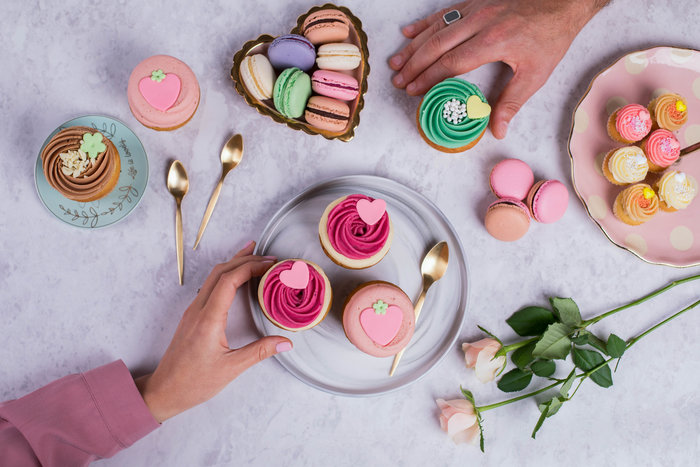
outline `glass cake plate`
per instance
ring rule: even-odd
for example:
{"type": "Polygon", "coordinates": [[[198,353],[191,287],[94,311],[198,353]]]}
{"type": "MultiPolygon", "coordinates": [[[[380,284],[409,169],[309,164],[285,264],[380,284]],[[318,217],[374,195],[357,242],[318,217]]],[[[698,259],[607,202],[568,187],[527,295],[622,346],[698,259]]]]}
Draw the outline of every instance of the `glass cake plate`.
{"type": "Polygon", "coordinates": [[[312,261],[321,266],[329,278],[333,289],[333,302],[331,310],[323,321],[312,329],[300,332],[288,332],[277,327],[266,319],[257,301],[258,280],[251,282],[249,299],[255,325],[262,335],[284,335],[294,342],[294,351],[277,355],[278,361],[297,378],[311,386],[330,393],[351,396],[377,395],[402,388],[423,376],[438,363],[454,345],[466,316],[468,297],[468,269],[463,247],[452,225],[434,204],[418,193],[397,182],[382,177],[360,175],[336,178],[310,187],[280,208],[267,225],[257,245],[256,254],[277,256],[280,260],[297,257],[312,261]],[[443,240],[449,244],[449,264],[445,276],[430,289],[413,337],[394,376],[388,374],[394,357],[382,358],[372,357],[358,350],[345,336],[342,324],[342,312],[345,299],[357,285],[370,280],[385,280],[402,288],[414,302],[421,290],[420,262],[431,246],[443,240]],[[387,256],[375,266],[364,270],[348,270],[333,263],[323,252],[318,237],[318,222],[326,206],[335,199],[355,192],[385,200],[394,228],[393,243],[387,256]]]}

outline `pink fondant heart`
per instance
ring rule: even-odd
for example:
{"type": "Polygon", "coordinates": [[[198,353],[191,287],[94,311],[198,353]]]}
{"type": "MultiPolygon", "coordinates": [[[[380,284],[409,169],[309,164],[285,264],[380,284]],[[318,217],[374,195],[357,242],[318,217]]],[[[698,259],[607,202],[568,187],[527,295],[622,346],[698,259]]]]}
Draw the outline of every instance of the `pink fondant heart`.
{"type": "Polygon", "coordinates": [[[152,80],[150,76],[142,78],[139,82],[138,87],[140,92],[146,101],[157,110],[164,111],[168,110],[176,101],[180,93],[181,87],[181,82],[179,77],[172,73],[168,73],[160,82],[152,80]]]}
{"type": "Polygon", "coordinates": [[[279,276],[281,282],[287,287],[297,289],[304,289],[307,287],[309,280],[309,269],[306,263],[302,261],[295,261],[290,269],[281,272],[279,276]]]}
{"type": "Polygon", "coordinates": [[[381,199],[375,199],[373,202],[366,199],[361,199],[356,204],[356,208],[361,219],[368,225],[374,225],[380,220],[386,211],[386,202],[381,199]]]}
{"type": "Polygon", "coordinates": [[[401,326],[403,319],[403,311],[397,306],[391,305],[387,307],[385,314],[377,314],[374,308],[370,307],[363,310],[360,315],[360,323],[363,330],[371,340],[379,345],[383,346],[389,343],[397,334],[401,326]]]}

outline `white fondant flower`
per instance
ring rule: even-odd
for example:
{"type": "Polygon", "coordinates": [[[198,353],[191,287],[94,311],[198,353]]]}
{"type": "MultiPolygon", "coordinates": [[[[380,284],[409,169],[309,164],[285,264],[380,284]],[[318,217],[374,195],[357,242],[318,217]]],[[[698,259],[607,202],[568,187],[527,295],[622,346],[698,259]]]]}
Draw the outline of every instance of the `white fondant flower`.
{"type": "Polygon", "coordinates": [[[467,368],[474,368],[478,380],[485,383],[493,380],[498,372],[505,366],[505,357],[501,356],[494,358],[495,354],[500,350],[501,344],[496,340],[492,338],[485,338],[473,343],[462,343],[462,349],[465,353],[465,360],[467,368]]]}
{"type": "Polygon", "coordinates": [[[442,399],[436,399],[437,405],[441,411],[439,418],[441,427],[450,437],[455,444],[464,443],[476,444],[479,439],[479,429],[477,421],[477,417],[474,411],[474,407],[471,402],[465,399],[458,399],[446,401],[442,399]]]}

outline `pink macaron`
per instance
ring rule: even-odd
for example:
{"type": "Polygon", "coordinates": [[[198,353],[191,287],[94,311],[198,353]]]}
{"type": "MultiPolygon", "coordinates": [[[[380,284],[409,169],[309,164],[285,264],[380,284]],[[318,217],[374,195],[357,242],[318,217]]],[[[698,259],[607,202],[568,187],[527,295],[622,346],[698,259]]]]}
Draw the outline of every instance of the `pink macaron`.
{"type": "Polygon", "coordinates": [[[305,112],[305,118],[308,123],[316,128],[332,132],[343,132],[349,123],[350,111],[348,106],[345,102],[327,97],[319,96],[313,96],[308,100],[305,112]]]}
{"type": "Polygon", "coordinates": [[[569,194],[565,185],[557,180],[543,180],[536,183],[531,189],[527,196],[526,203],[534,219],[541,223],[553,223],[560,219],[564,214],[568,205],[569,194]]]}
{"type": "Polygon", "coordinates": [[[493,193],[500,198],[512,198],[524,201],[534,182],[534,175],[532,170],[526,163],[521,160],[512,158],[503,160],[496,164],[492,170],[490,176],[490,186],[493,193]]]}
{"type": "Polygon", "coordinates": [[[530,216],[527,206],[519,200],[512,198],[504,198],[496,201],[489,206],[486,213],[484,222],[487,230],[490,235],[499,240],[506,242],[510,242],[518,240],[526,234],[529,228],[530,222],[530,216]]]}
{"type": "Polygon", "coordinates": [[[351,76],[338,72],[326,70],[316,70],[312,76],[312,87],[313,91],[321,95],[345,101],[349,101],[355,99],[359,93],[359,87],[357,79],[351,76]]]}

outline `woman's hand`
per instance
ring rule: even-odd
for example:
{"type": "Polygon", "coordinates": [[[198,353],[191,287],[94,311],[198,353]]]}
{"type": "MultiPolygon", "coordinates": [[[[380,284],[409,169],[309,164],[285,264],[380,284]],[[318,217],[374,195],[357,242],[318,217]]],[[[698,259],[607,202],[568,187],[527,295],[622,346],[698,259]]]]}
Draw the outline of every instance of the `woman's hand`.
{"type": "Polygon", "coordinates": [[[393,79],[394,86],[405,89],[410,96],[424,94],[434,85],[447,78],[471,71],[487,63],[501,61],[510,66],[515,73],[495,104],[491,124],[492,133],[499,139],[505,137],[509,122],[527,100],[545,83],[579,31],[610,0],[484,0],[468,0],[440,11],[403,28],[402,33],[412,41],[389,60],[390,67],[398,72],[393,79]],[[462,18],[448,25],[443,22],[443,14],[455,9],[460,11],[462,18]]]}
{"type": "Polygon", "coordinates": [[[238,349],[230,349],[225,334],[228,313],[238,288],[254,276],[261,276],[274,262],[274,258],[251,255],[255,245],[251,242],[226,263],[217,265],[209,275],[192,303],[184,313],[169,346],[154,373],[136,379],[137,386],[155,419],[161,422],[175,415],[212,398],[241,373],[253,365],[279,352],[291,350],[292,346],[288,339],[278,336],[268,336],[238,349]]]}

